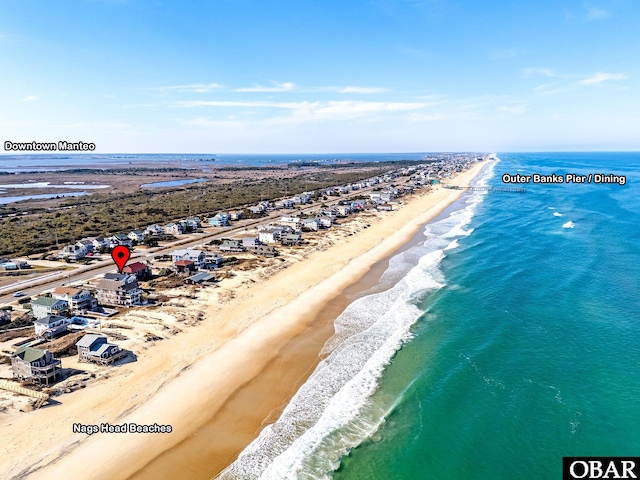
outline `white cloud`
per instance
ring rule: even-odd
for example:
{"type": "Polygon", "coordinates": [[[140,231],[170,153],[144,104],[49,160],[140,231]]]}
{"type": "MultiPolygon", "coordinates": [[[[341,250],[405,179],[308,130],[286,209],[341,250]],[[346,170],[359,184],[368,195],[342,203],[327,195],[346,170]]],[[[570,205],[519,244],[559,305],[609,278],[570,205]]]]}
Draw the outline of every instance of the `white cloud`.
{"type": "Polygon", "coordinates": [[[24,98],[23,101],[33,101],[37,99],[37,97],[35,96],[28,96],[24,98]]]}
{"type": "Polygon", "coordinates": [[[346,100],[342,101],[326,101],[276,102],[254,101],[187,101],[177,102],[175,106],[187,108],[208,107],[251,108],[273,109],[288,111],[288,114],[263,117],[262,121],[268,124],[285,124],[335,120],[336,121],[363,119],[370,121],[376,120],[380,114],[385,114],[401,112],[417,111],[436,104],[437,103],[413,102],[376,102],[346,100]]]}
{"type": "Polygon", "coordinates": [[[179,85],[173,86],[157,87],[147,88],[143,90],[162,93],[166,93],[170,91],[184,92],[197,93],[204,93],[219,89],[223,87],[223,85],[215,83],[197,83],[193,84],[179,85]]]}
{"type": "Polygon", "coordinates": [[[546,68],[527,68],[523,70],[524,75],[527,76],[536,75],[540,75],[553,78],[560,76],[551,70],[546,68]]]}
{"type": "Polygon", "coordinates": [[[598,72],[585,79],[582,80],[576,83],[576,85],[583,86],[599,84],[607,81],[616,80],[622,80],[627,78],[626,75],[619,73],[608,73],[598,72]]]}
{"type": "Polygon", "coordinates": [[[377,93],[386,92],[388,89],[377,87],[366,87],[350,86],[339,88],[337,91],[340,93],[362,93],[360,94],[377,93]]]}
{"type": "Polygon", "coordinates": [[[273,86],[267,86],[255,85],[252,87],[248,87],[238,88],[233,91],[237,92],[283,92],[292,91],[296,89],[296,85],[291,82],[271,82],[273,86]]]}
{"type": "Polygon", "coordinates": [[[498,106],[497,109],[500,112],[517,115],[522,114],[526,112],[528,108],[528,106],[524,104],[520,104],[522,105],[508,105],[498,106]]]}
{"type": "Polygon", "coordinates": [[[611,15],[609,11],[593,6],[587,8],[587,11],[585,19],[588,21],[593,21],[602,20],[610,17],[611,15]]]}

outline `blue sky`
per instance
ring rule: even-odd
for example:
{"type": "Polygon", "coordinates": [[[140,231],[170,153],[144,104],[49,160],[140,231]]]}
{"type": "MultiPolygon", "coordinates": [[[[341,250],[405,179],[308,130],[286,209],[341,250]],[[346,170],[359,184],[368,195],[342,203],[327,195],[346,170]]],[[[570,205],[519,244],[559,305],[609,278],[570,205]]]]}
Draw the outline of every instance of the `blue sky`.
{"type": "Polygon", "coordinates": [[[185,0],[181,1],[123,0],[1,0],[0,17],[0,141],[92,141],[100,152],[284,153],[452,151],[640,150],[640,4],[635,0],[560,1],[364,0],[185,0]]]}

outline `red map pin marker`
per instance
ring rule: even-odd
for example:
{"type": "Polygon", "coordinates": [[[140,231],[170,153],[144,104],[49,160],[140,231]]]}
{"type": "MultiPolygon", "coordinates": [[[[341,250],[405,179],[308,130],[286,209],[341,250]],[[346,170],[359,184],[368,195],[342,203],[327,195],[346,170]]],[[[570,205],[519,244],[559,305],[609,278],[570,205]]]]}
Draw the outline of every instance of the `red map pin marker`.
{"type": "Polygon", "coordinates": [[[118,268],[120,274],[129,259],[131,254],[129,248],[124,245],[121,245],[114,247],[111,253],[112,258],[118,268]]]}

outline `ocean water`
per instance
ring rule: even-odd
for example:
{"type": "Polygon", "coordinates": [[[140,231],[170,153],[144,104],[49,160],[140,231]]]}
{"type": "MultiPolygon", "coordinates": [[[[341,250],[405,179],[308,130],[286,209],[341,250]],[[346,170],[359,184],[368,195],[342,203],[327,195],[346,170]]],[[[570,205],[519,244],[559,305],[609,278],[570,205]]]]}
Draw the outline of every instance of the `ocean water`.
{"type": "Polygon", "coordinates": [[[632,456],[640,454],[640,193],[640,153],[560,153],[556,154],[503,154],[479,176],[475,185],[504,186],[502,174],[625,174],[627,184],[526,184],[527,194],[470,192],[424,229],[424,241],[392,258],[379,288],[353,302],[336,322],[336,336],[324,347],[326,356],[277,421],[263,432],[219,478],[375,480],[380,479],[561,479],[562,456],[632,456]]]}

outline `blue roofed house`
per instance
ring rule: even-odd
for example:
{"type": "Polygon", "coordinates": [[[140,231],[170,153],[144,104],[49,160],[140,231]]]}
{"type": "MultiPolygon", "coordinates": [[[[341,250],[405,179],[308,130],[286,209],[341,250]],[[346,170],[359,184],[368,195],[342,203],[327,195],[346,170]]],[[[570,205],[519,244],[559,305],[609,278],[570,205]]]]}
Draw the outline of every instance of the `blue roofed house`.
{"type": "Polygon", "coordinates": [[[230,216],[229,214],[222,212],[217,214],[213,217],[209,219],[208,223],[212,226],[226,226],[229,224],[230,216]]]}

